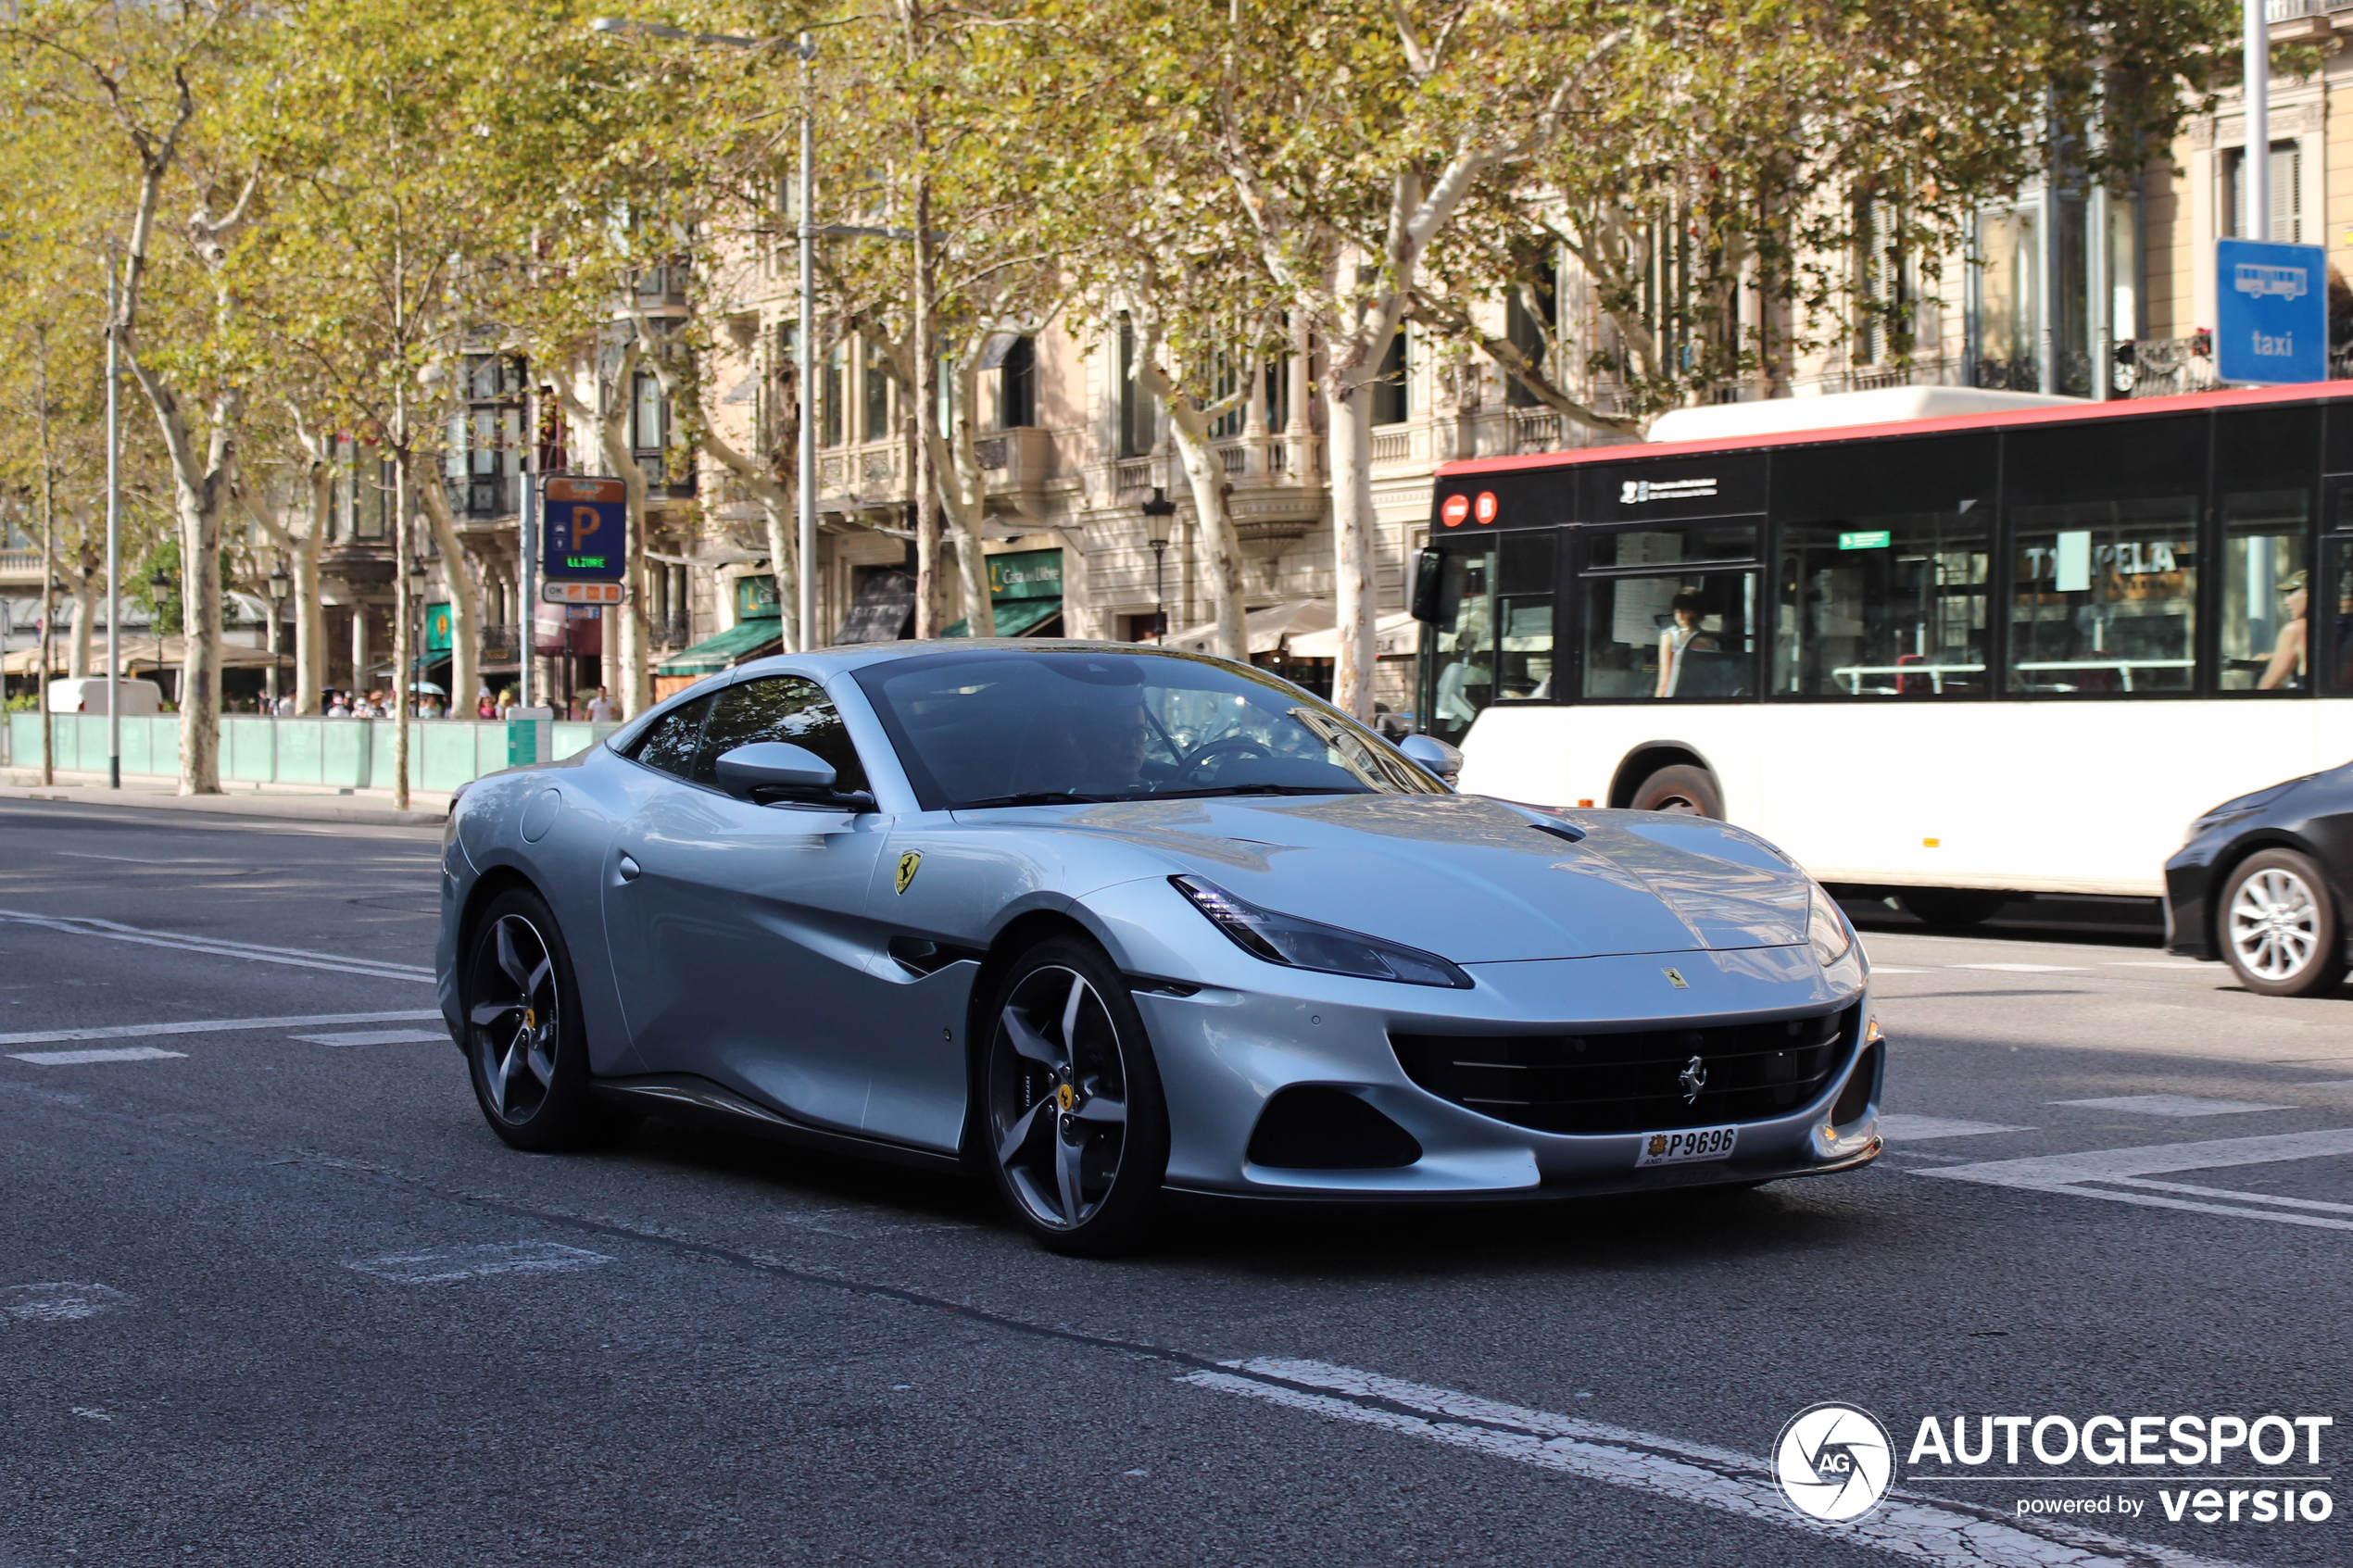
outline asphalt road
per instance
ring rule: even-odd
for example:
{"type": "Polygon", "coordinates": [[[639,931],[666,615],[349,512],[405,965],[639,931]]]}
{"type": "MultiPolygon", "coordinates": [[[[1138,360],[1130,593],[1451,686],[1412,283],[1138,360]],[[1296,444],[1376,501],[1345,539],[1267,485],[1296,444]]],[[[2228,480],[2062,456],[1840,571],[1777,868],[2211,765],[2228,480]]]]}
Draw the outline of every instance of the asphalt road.
{"type": "Polygon", "coordinates": [[[2236,992],[2224,972],[2112,935],[1871,933],[1880,1015],[1893,1038],[1890,1154],[1865,1173],[1750,1190],[1418,1218],[1180,1219],[1146,1255],[1104,1264],[1043,1255],[956,1184],[652,1124],[616,1152],[547,1159],[508,1151],[482,1125],[457,1054],[425,1013],[435,896],[433,834],[9,802],[0,821],[0,1568],[103,1564],[1376,1563],[2343,1563],[2347,1522],[2168,1519],[2193,1486],[2337,1494],[2335,1458],[2353,1443],[2346,1304],[2353,1222],[2353,997],[2287,1002],[2236,992]],[[2026,1416],[2333,1416],[2291,1463],[1945,1465],[1910,1453],[1923,1418],[2026,1416]],[[1871,1411],[1893,1434],[1902,1491],[1859,1525],[1809,1525],[1760,1468],[1793,1415],[1828,1399],[1871,1411]],[[2106,1499],[2107,1512],[2019,1520],[2025,1500],[2106,1499]]]}

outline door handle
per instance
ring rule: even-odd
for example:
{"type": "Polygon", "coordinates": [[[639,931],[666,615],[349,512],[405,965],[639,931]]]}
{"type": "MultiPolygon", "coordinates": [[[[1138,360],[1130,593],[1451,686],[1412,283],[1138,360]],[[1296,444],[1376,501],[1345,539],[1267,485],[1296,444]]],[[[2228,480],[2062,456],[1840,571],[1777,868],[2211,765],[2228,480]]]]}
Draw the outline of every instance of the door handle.
{"type": "Polygon", "coordinates": [[[633,858],[624,853],[620,856],[618,862],[619,875],[623,882],[634,882],[641,873],[641,867],[633,858]]]}

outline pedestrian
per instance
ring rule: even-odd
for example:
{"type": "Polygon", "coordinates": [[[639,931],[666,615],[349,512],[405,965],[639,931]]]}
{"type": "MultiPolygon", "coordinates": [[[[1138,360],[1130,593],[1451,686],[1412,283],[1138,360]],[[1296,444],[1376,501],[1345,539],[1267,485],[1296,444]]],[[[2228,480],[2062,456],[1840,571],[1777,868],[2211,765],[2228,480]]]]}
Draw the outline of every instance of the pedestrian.
{"type": "Polygon", "coordinates": [[[281,695],[276,700],[273,710],[277,717],[290,717],[295,715],[295,702],[290,695],[281,695]]]}
{"type": "Polygon", "coordinates": [[[327,699],[326,716],[332,719],[352,717],[352,710],[344,693],[329,687],[326,694],[327,699]]]}
{"type": "Polygon", "coordinates": [[[587,718],[590,722],[617,722],[621,716],[618,707],[610,700],[608,690],[605,686],[600,685],[587,708],[587,718]]]}
{"type": "Polygon", "coordinates": [[[475,707],[476,718],[483,721],[495,720],[498,715],[496,702],[490,688],[485,684],[478,691],[475,707]]]}

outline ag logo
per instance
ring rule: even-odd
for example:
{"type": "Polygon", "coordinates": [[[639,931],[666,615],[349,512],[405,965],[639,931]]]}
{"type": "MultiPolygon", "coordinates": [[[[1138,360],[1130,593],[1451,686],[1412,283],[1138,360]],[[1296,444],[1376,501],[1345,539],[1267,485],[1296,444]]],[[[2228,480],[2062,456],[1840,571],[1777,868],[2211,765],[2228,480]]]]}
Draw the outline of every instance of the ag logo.
{"type": "Polygon", "coordinates": [[[922,857],[920,852],[911,850],[901,855],[897,863],[895,877],[895,888],[897,893],[902,895],[907,891],[918,870],[922,857]]]}
{"type": "Polygon", "coordinates": [[[1688,983],[1677,968],[1665,968],[1661,971],[1674,989],[1682,990],[1690,988],[1688,983]]]}
{"type": "Polygon", "coordinates": [[[1843,1404],[1825,1401],[1801,1412],[1784,1426],[1775,1449],[1776,1475],[1785,1495],[1804,1513],[1822,1521],[1842,1522],[1858,1518],[1882,1499],[1893,1477],[1892,1444],[1883,1426],[1867,1411],[1843,1404]]]}

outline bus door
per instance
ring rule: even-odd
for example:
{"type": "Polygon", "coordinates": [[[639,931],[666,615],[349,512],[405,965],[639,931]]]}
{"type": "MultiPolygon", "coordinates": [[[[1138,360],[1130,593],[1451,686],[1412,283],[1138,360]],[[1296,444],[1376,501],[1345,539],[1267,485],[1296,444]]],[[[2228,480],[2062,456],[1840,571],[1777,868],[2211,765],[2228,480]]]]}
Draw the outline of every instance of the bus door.
{"type": "Polygon", "coordinates": [[[1554,613],[1558,531],[1547,528],[1440,539],[1417,561],[1414,612],[1424,623],[1418,684],[1419,731],[1457,743],[1478,713],[1496,702],[1544,702],[1554,698],[1554,613]]]}

